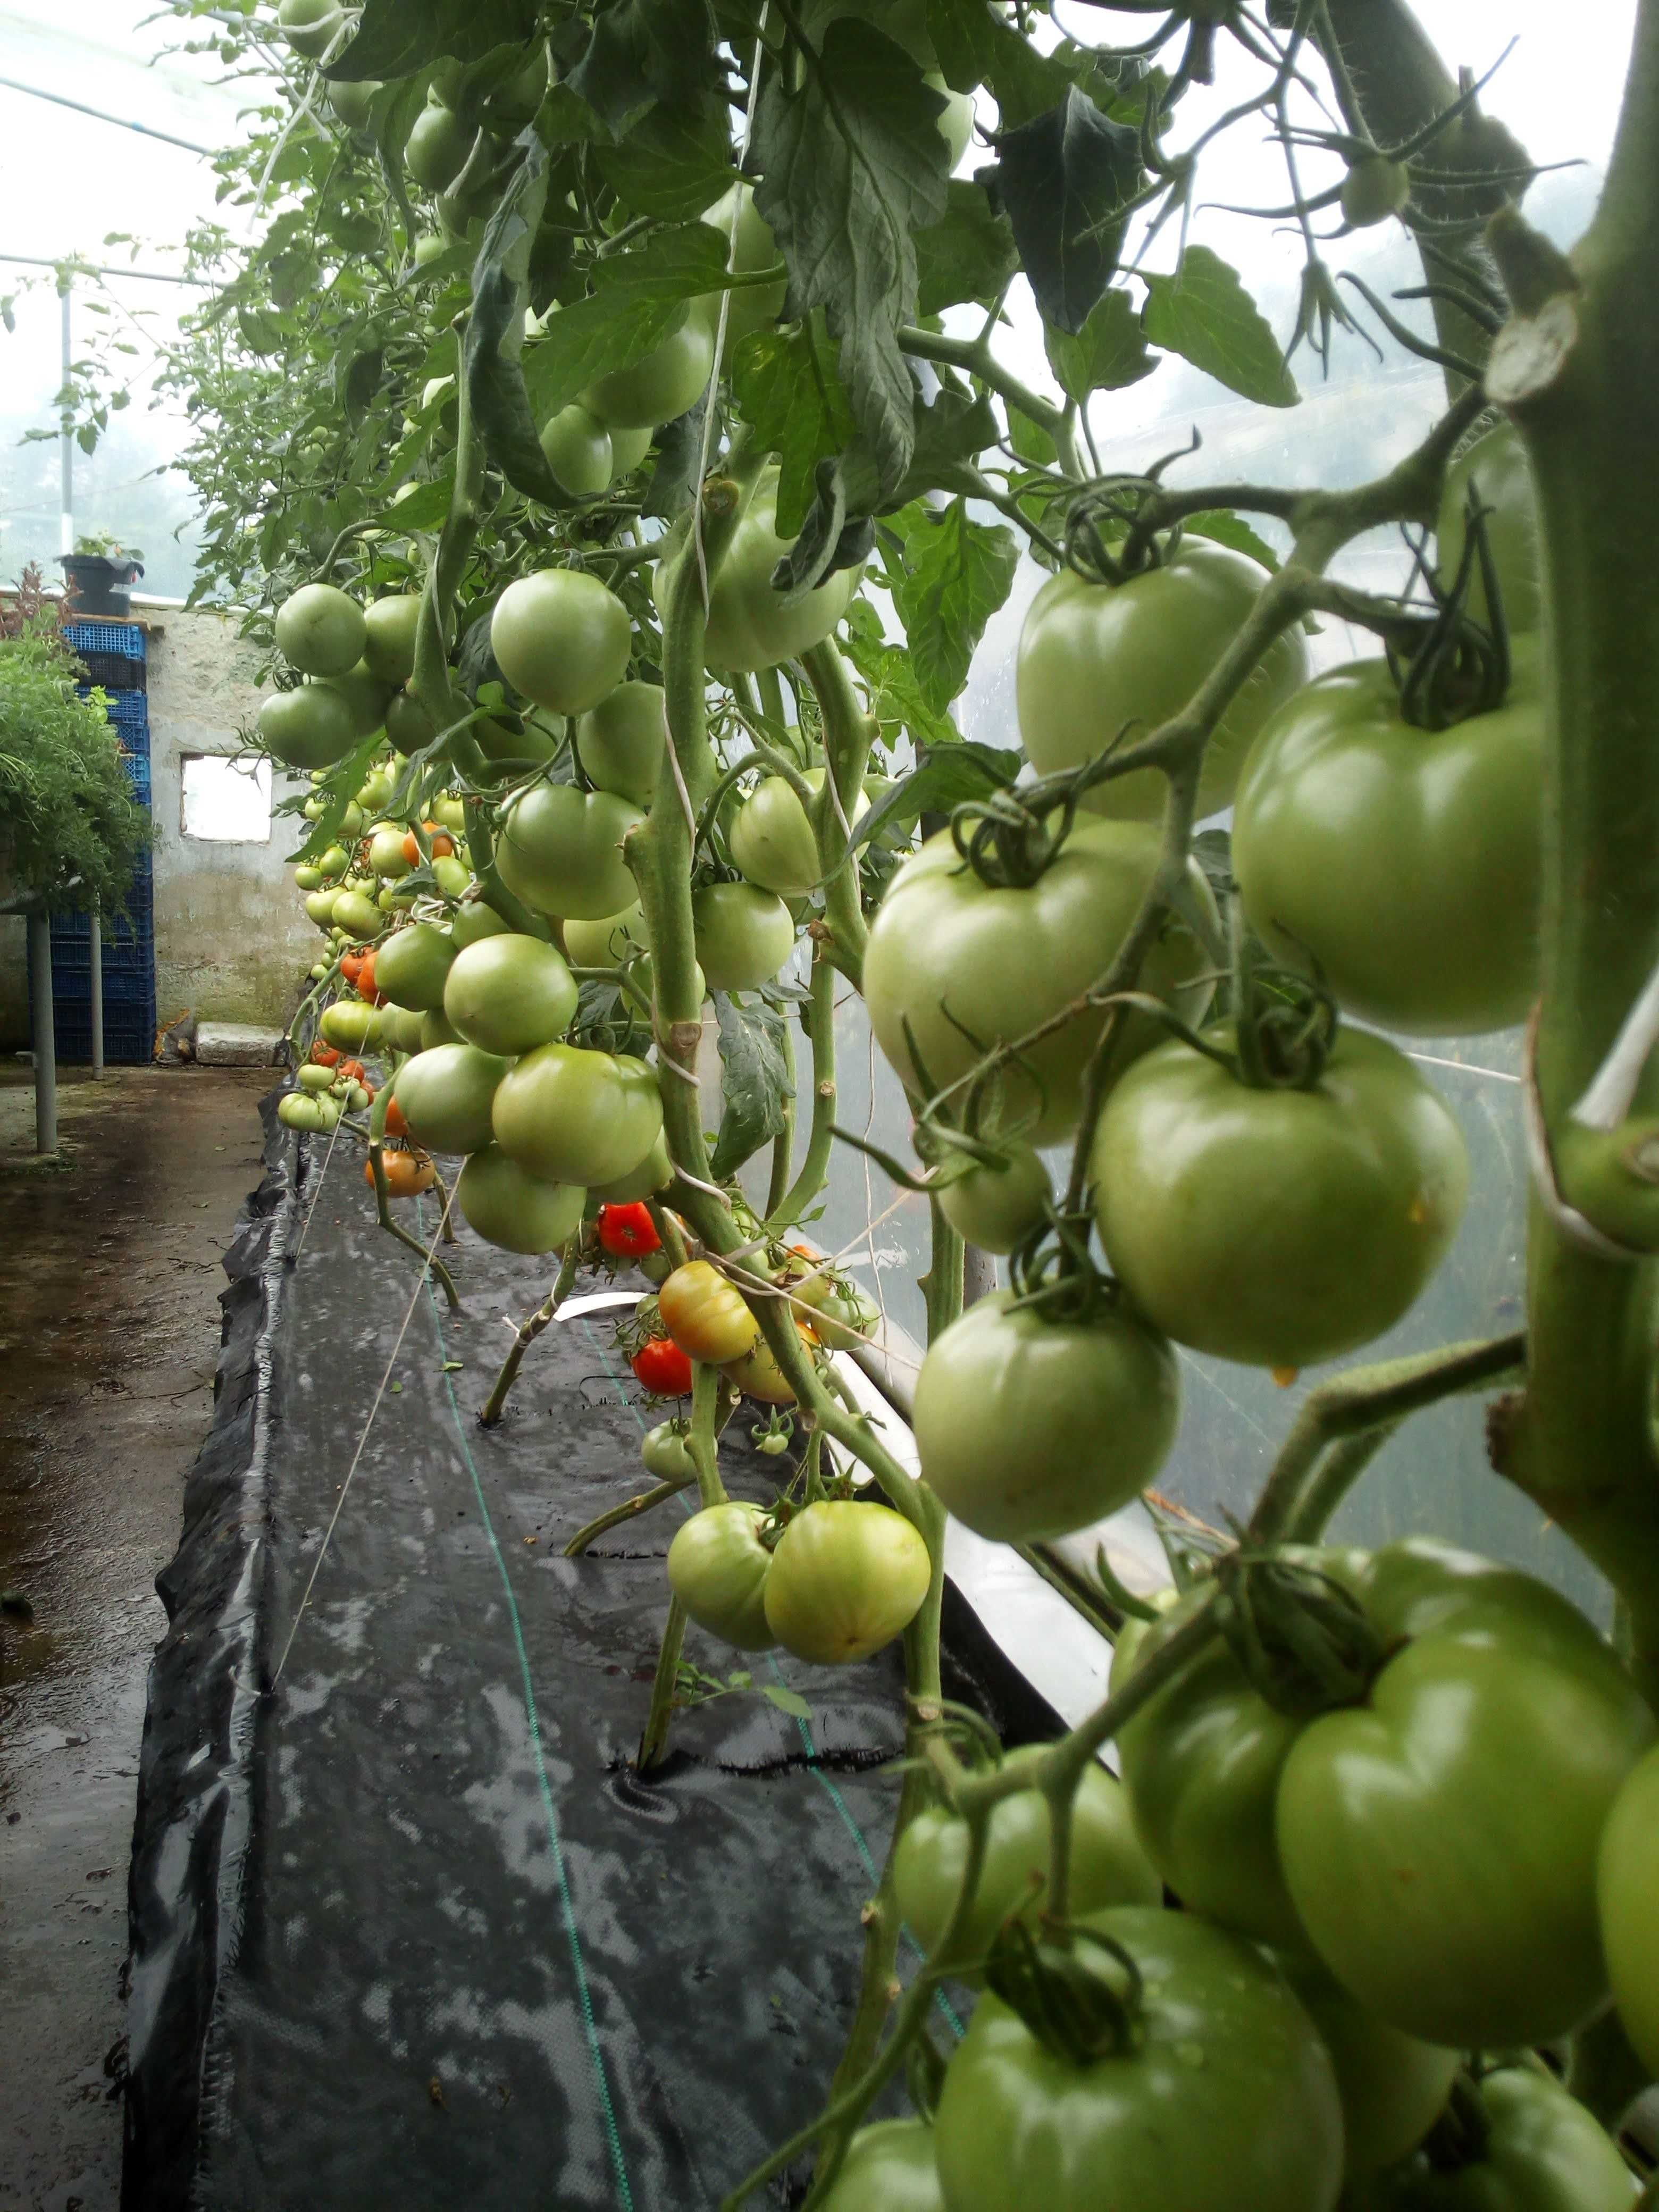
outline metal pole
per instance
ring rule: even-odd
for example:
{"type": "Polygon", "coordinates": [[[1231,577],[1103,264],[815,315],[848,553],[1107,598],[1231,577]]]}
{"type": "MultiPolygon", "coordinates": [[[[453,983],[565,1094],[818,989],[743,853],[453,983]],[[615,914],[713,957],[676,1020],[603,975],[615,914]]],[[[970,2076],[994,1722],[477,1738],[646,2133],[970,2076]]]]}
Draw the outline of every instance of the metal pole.
{"type": "Polygon", "coordinates": [[[46,915],[30,913],[26,922],[33,1010],[32,1040],[34,1063],[37,1154],[51,1154],[58,1150],[56,1066],[50,927],[46,915]]]}
{"type": "Polygon", "coordinates": [[[66,270],[60,278],[62,380],[60,399],[60,554],[73,553],[73,465],[72,335],[72,275],[66,270]]]}
{"type": "Polygon", "coordinates": [[[101,926],[100,912],[95,903],[89,913],[89,984],[92,1075],[94,1081],[101,1081],[105,1070],[103,999],[101,972],[101,926]]]}
{"type": "Polygon", "coordinates": [[[0,76],[0,87],[56,104],[105,122],[211,159],[215,150],[133,119],[120,118],[69,97],[0,76]]]}

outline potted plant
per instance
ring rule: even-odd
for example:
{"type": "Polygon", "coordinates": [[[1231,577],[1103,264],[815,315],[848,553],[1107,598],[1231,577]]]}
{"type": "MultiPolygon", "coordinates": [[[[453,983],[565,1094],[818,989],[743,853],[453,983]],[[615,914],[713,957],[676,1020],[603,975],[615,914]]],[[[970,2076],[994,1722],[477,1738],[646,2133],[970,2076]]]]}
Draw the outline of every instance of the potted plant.
{"type": "Polygon", "coordinates": [[[100,532],[77,538],[73,552],[58,556],[65,573],[66,592],[73,599],[75,616],[127,619],[131,613],[131,587],[135,578],[143,574],[142,550],[125,547],[108,532],[100,532]]]}

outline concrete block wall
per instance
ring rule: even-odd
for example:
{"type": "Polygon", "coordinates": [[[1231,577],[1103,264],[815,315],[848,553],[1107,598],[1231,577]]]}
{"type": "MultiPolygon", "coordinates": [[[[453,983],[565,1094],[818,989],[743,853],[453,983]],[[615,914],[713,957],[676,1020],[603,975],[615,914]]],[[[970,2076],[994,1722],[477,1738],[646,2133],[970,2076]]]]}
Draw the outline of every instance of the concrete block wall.
{"type": "MultiPolygon", "coordinates": [[[[181,824],[184,760],[192,754],[235,756],[258,712],[261,692],[254,679],[258,653],[237,637],[235,620],[207,610],[147,607],[139,600],[133,611],[149,630],[149,695],[154,816],[157,829],[154,867],[158,1018],[164,1022],[189,1009],[200,1018],[285,1025],[319,941],[295,892],[284,856],[299,842],[294,817],[274,817],[265,842],[228,842],[185,836],[181,824]]],[[[24,923],[19,917],[0,917],[0,1052],[26,1049],[29,1037],[24,923]]],[[[273,799],[292,793],[295,782],[279,778],[273,799]]]]}
{"type": "MultiPolygon", "coordinates": [[[[154,809],[158,834],[154,866],[158,1019],[164,1022],[189,1009],[203,1018],[286,1024],[301,978],[316,956],[317,933],[303,912],[283,856],[298,842],[294,817],[275,817],[264,842],[227,842],[186,837],[182,831],[182,763],[190,754],[235,756],[257,714],[261,694],[254,681],[257,652],[237,637],[234,620],[205,610],[167,610],[155,616],[149,640],[149,687],[154,809]]],[[[272,799],[289,794],[295,783],[279,778],[272,799]]]]}

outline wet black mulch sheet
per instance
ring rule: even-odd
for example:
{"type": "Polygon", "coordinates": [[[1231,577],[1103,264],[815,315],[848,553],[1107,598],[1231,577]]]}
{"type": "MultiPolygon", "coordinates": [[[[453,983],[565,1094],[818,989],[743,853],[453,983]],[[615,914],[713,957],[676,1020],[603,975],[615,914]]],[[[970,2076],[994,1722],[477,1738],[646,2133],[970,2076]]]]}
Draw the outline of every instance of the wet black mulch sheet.
{"type": "MultiPolygon", "coordinates": [[[[667,1601],[662,1558],[685,1509],[678,1499],[563,1559],[573,1531],[645,1486],[639,1438],[661,1412],[642,1399],[601,1315],[555,1322],[531,1351],[505,1422],[487,1433],[475,1419],[517,1321],[545,1294],[548,1263],[512,1259],[462,1231],[451,1254],[465,1314],[414,1286],[417,1262],[377,1231],[355,1150],[299,1152],[267,1108],[267,1174],[233,1247],[215,1425],[189,1484],[182,1548],[161,1580],[173,1622],[152,1674],[131,1884],[134,1957],[125,2212],[487,2212],[517,2208],[708,2208],[817,2108],[845,2033],[857,1979],[860,1905],[873,1888],[890,1827],[903,1698],[897,1651],[833,1674],[770,1654],[750,1661],[692,1630],[686,1656],[714,1674],[751,1665],[757,1687],[677,1717],[671,1760],[647,1783],[632,1770],[667,1601]],[[279,1679],[277,1668],[398,1328],[408,1328],[279,1679]],[[769,1683],[810,1702],[804,1722],[759,1694],[769,1683]]],[[[1015,1738],[1042,1723],[955,1604],[952,1693],[975,1696],[1015,1738]]],[[[766,1494],[744,1409],[722,1443],[722,1466],[736,1494],[766,1494]]]]}

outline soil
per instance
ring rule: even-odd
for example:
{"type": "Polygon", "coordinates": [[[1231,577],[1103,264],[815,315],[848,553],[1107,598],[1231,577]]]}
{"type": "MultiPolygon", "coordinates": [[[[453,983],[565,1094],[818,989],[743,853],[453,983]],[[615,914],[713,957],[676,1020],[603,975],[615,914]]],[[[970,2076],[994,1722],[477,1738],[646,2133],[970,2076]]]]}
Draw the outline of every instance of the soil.
{"type": "Polygon", "coordinates": [[[84,1071],[59,1069],[60,1156],[33,1161],[33,1094],[27,1067],[0,1070],[0,2212],[115,2212],[119,2196],[126,1884],[148,1662],[166,1624],[153,1579],[177,1547],[184,1480],[210,1419],[223,1254],[244,1195],[259,1179],[261,1131],[254,1104],[274,1075],[267,1070],[112,1068],[96,1085],[84,1071]]]}

